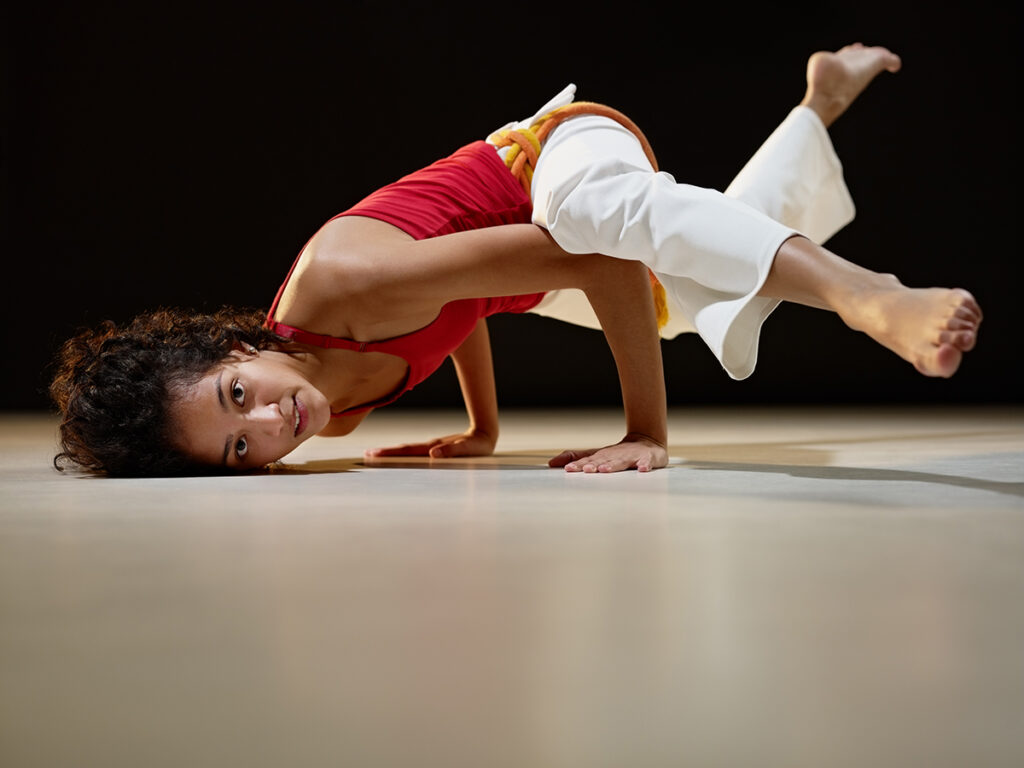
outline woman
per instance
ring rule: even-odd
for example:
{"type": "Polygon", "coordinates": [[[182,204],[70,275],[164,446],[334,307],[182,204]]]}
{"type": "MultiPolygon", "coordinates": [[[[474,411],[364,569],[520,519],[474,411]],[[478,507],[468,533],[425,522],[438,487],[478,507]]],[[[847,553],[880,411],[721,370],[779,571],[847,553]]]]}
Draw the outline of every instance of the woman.
{"type": "Polygon", "coordinates": [[[620,441],[596,450],[562,452],[548,464],[579,472],[647,471],[667,465],[666,403],[659,339],[696,329],[734,379],[749,376],[755,365],[760,324],[781,300],[830,310],[930,376],[951,376],[975,343],[982,312],[971,295],[960,289],[913,289],[846,261],[819,246],[854,215],[826,129],[879,73],[899,71],[900,58],[885,48],[857,45],[814,54],[808,62],[806,95],[723,194],[682,184],[657,169],[643,136],[624,116],[595,104],[573,105],[571,86],[535,115],[375,193],[325,224],[302,249],[266,318],[226,310],[207,317],[164,312],[143,316],[122,329],[110,324],[67,341],[51,391],[62,412],[62,452],[56,459],[108,474],[148,475],[255,469],[282,458],[311,435],[347,435],[372,410],[398,398],[452,356],[470,419],[467,431],[424,443],[372,450],[369,455],[490,455],[498,437],[497,403],[485,317],[496,312],[535,312],[603,329],[617,365],[628,431],[620,441]]]}

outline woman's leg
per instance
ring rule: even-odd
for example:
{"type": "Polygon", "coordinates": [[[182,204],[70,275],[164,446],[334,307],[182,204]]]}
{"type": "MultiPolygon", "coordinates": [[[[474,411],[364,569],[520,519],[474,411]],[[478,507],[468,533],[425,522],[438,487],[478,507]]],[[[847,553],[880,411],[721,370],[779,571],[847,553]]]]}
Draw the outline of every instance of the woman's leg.
{"type": "MultiPolygon", "coordinates": [[[[800,236],[786,241],[776,255],[759,295],[835,311],[851,329],[861,331],[909,362],[925,375],[948,377],[955,372],[964,353],[974,347],[982,314],[976,301],[966,290],[938,288],[916,289],[905,287],[893,275],[876,273],[853,264],[800,236]]],[[[852,45],[834,53],[818,52],[809,59],[807,72],[808,88],[801,105],[815,112],[825,128],[834,123],[874,77],[884,71],[898,71],[901,60],[885,48],[852,45]]],[[[749,185],[755,191],[761,188],[757,182],[749,185]]]]}
{"type": "MultiPolygon", "coordinates": [[[[826,129],[853,99],[848,92],[835,93],[836,89],[827,82],[815,87],[821,72],[831,76],[835,69],[831,54],[820,53],[810,57],[807,96],[770,135],[725,191],[726,195],[822,244],[853,219],[855,209],[843,179],[842,168],[826,129]]],[[[590,144],[580,151],[581,169],[591,163],[590,153],[616,157],[628,170],[643,169],[643,173],[653,173],[634,138],[618,125],[605,121],[607,130],[585,135],[590,144]]],[[[600,328],[600,323],[580,291],[564,290],[552,292],[532,312],[592,328],[600,328]]],[[[851,68],[857,71],[846,76],[858,93],[882,69],[898,69],[899,59],[882,48],[870,49],[866,57],[851,52],[864,46],[849,46],[838,54],[844,62],[852,56],[851,68]]],[[[701,310],[702,302],[690,297],[687,308],[680,307],[670,293],[670,320],[660,333],[667,339],[696,330],[688,316],[701,310]]],[[[572,175],[563,170],[546,168],[537,189],[543,199],[551,188],[565,183],[550,179],[572,175]]],[[[546,215],[551,201],[542,200],[535,221],[550,228],[546,215]]],[[[565,130],[557,141],[548,143],[548,154],[565,141],[565,130]]],[[[572,99],[571,88],[560,94],[563,104],[572,99]]],[[[765,302],[765,314],[775,305],[765,302]]],[[[582,133],[579,122],[572,129],[582,133]]]]}
{"type": "MultiPolygon", "coordinates": [[[[759,326],[780,300],[758,295],[781,243],[798,233],[753,207],[714,190],[679,183],[669,173],[654,171],[635,136],[615,121],[597,115],[571,118],[555,128],[543,149],[533,178],[534,222],[546,228],[560,247],[571,253],[597,253],[646,263],[666,289],[670,319],[662,337],[671,338],[683,331],[696,330],[730,375],[741,380],[754,370],[759,326]]],[[[572,320],[556,312],[560,307],[544,307],[550,315],[572,320]]]]}
{"type": "Polygon", "coordinates": [[[971,294],[962,289],[932,288],[907,288],[893,275],[873,272],[853,264],[803,237],[793,237],[781,246],[759,295],[835,311],[850,328],[863,332],[913,365],[924,375],[949,377],[957,370],[963,353],[974,348],[982,315],[980,307],[971,294]]]}
{"type": "MultiPolygon", "coordinates": [[[[535,222],[547,228],[562,248],[575,253],[595,252],[644,262],[662,279],[674,310],[681,310],[733,378],[744,378],[754,370],[760,324],[782,299],[836,311],[853,328],[864,331],[929,375],[949,376],[957,367],[961,353],[973,346],[981,311],[967,292],[938,289],[925,293],[910,292],[891,277],[859,268],[798,235],[803,234],[761,211],[787,219],[786,206],[797,220],[817,217],[818,192],[802,190],[804,169],[795,175],[786,155],[793,152],[793,142],[770,143],[731,189],[740,199],[679,183],[666,173],[654,173],[633,135],[611,120],[581,116],[557,127],[543,150],[534,179],[535,222]]],[[[834,53],[817,53],[808,60],[808,91],[802,103],[796,154],[812,148],[811,156],[820,155],[821,139],[832,149],[824,132],[878,73],[899,69],[899,58],[883,48],[853,45],[834,53]],[[808,132],[808,110],[821,123],[808,132]]],[[[826,206],[829,216],[815,236],[824,239],[845,222],[841,193],[826,206]]],[[[826,166],[824,177],[837,175],[826,166]]]]}
{"type": "Polygon", "coordinates": [[[738,199],[821,244],[852,220],[855,210],[843,178],[843,170],[827,130],[877,75],[885,71],[897,72],[901,65],[900,58],[884,47],[855,44],[834,52],[817,52],[808,59],[806,95],[751,158],[726,190],[725,195],[738,199]]]}

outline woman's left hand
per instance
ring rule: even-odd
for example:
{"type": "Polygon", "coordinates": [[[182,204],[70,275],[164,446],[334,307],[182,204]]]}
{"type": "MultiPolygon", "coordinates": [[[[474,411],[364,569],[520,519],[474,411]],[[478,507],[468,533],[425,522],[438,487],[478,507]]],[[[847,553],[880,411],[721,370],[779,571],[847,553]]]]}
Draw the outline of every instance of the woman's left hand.
{"type": "Polygon", "coordinates": [[[607,473],[633,469],[642,472],[646,472],[667,466],[668,454],[665,446],[645,436],[628,435],[625,439],[614,445],[598,449],[577,451],[567,450],[548,461],[549,467],[564,467],[567,472],[607,473]]]}
{"type": "Polygon", "coordinates": [[[466,432],[447,436],[420,443],[409,443],[396,446],[371,449],[365,451],[365,456],[374,458],[394,456],[428,456],[432,458],[442,458],[492,455],[496,444],[496,438],[487,432],[476,430],[470,430],[466,432]]]}

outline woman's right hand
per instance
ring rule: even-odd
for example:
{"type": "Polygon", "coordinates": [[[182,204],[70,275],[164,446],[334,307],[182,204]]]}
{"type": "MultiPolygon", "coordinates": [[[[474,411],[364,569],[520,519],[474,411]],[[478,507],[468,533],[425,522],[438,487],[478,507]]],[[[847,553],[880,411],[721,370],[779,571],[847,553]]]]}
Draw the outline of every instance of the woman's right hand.
{"type": "Polygon", "coordinates": [[[647,472],[667,466],[668,462],[667,448],[664,444],[646,435],[631,432],[619,443],[599,449],[583,450],[567,450],[552,458],[548,463],[548,467],[563,468],[568,472],[605,473],[634,469],[642,472],[647,472]]]}
{"type": "Polygon", "coordinates": [[[450,435],[419,443],[409,443],[396,446],[369,449],[364,452],[367,458],[375,458],[399,456],[428,456],[432,458],[444,458],[492,455],[496,444],[496,437],[486,431],[470,429],[463,433],[450,435]]]}

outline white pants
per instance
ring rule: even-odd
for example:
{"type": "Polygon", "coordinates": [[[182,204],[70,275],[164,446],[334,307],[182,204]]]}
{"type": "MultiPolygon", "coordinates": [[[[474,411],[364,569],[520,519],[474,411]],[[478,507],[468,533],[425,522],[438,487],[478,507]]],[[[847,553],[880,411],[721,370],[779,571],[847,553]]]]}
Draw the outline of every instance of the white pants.
{"type": "MultiPolygon", "coordinates": [[[[821,244],[853,219],[854,207],[842,175],[842,168],[823,125],[812,109],[795,107],[746,165],[724,193],[676,182],[669,173],[654,171],[633,134],[611,119],[595,116],[572,117],[556,127],[544,145],[532,180],[533,222],[546,228],[561,248],[573,253],[596,253],[644,262],[665,286],[670,314],[669,324],[662,330],[663,339],[696,330],[732,378],[743,379],[753,372],[756,362],[760,327],[779,301],[757,296],[782,242],[798,232],[821,244]]],[[[552,291],[532,312],[593,328],[601,326],[581,290],[552,291]]],[[[571,85],[538,113],[572,100],[571,85]]]]}

